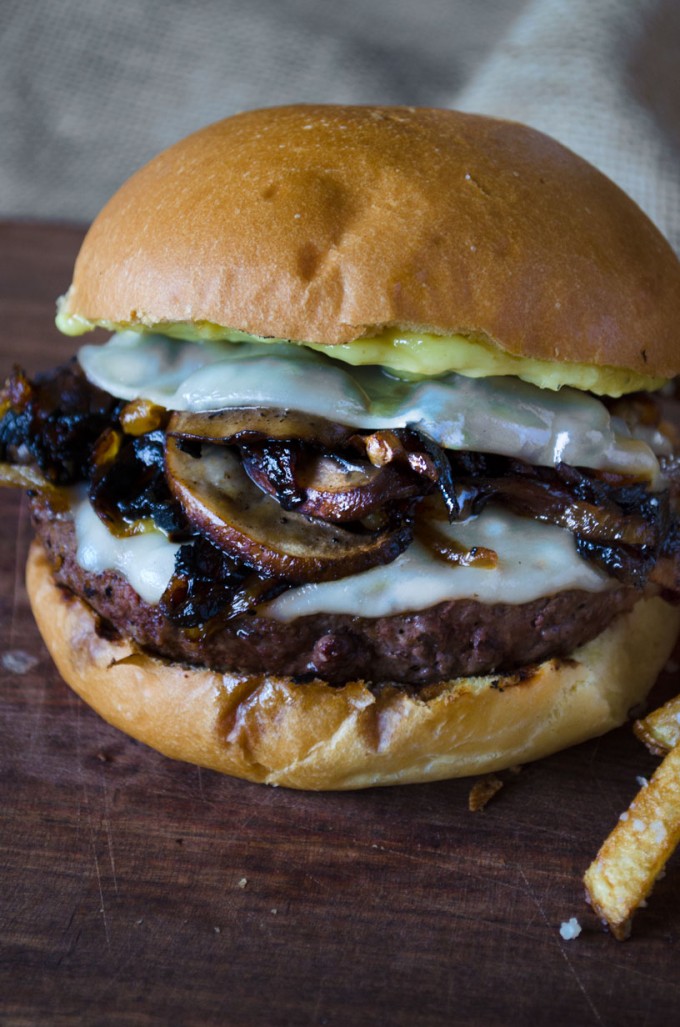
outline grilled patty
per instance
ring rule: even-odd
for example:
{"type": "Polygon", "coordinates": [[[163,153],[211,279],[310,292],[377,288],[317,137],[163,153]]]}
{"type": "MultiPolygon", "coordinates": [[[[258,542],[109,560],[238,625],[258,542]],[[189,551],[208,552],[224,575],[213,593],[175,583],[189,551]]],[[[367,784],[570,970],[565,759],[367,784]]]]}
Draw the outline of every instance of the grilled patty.
{"type": "Polygon", "coordinates": [[[381,618],[370,618],[336,614],[318,614],[283,623],[254,612],[207,625],[202,631],[182,629],[166,618],[158,607],[145,603],[121,576],[113,572],[94,574],[84,571],[76,561],[75,528],[69,516],[54,514],[45,498],[32,499],[32,514],[37,535],[50,557],[57,581],[85,600],[103,621],[102,628],[132,639],[143,649],[168,659],[223,671],[291,676],[300,679],[318,677],[337,685],[360,678],[377,685],[396,681],[414,689],[455,677],[508,671],[555,656],[564,656],[596,636],[620,613],[631,608],[641,592],[629,586],[615,585],[604,594],[570,590],[523,604],[485,604],[469,600],[448,601],[424,610],[381,618]]]}

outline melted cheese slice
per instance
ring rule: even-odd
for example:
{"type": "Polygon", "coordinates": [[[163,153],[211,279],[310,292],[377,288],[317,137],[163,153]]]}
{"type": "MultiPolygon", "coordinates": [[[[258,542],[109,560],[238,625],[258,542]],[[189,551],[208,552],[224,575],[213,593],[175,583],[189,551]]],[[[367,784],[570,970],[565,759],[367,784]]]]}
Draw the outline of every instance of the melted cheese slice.
{"type": "MultiPolygon", "coordinates": [[[[591,394],[567,387],[557,391],[545,390],[513,377],[472,378],[457,374],[403,380],[378,366],[350,366],[291,343],[178,342],[163,336],[120,333],[104,346],[82,346],[79,360],[90,381],[123,400],[145,397],[169,409],[208,412],[230,407],[271,406],[329,418],[349,426],[370,430],[411,426],[422,431],[445,448],[495,453],[521,459],[536,465],[552,466],[560,462],[629,474],[654,482],[660,473],[657,458],[649,442],[633,438],[624,423],[611,417],[603,403],[591,394]]],[[[650,442],[662,452],[665,440],[660,436],[650,442]]]]}
{"type": "MultiPolygon", "coordinates": [[[[578,556],[572,534],[563,529],[519,517],[506,511],[489,508],[477,517],[451,525],[439,525],[440,532],[467,549],[478,544],[495,550],[499,558],[496,567],[452,565],[441,560],[416,541],[393,562],[337,581],[306,585],[290,589],[258,612],[283,621],[319,612],[354,614],[367,617],[380,617],[429,607],[441,601],[468,598],[487,603],[523,603],[567,589],[602,591],[611,586],[611,579],[578,556]]],[[[147,603],[157,604],[172,576],[178,545],[172,543],[157,529],[126,538],[115,538],[94,512],[87,498],[81,498],[74,507],[78,563],[93,574],[113,570],[121,574],[147,603]]]]}
{"type": "Polygon", "coordinates": [[[283,620],[324,612],[379,617],[428,608],[446,600],[472,599],[488,604],[498,603],[521,604],[568,589],[598,592],[611,587],[612,580],[577,555],[573,536],[566,530],[520,517],[500,509],[488,508],[478,516],[456,524],[438,526],[439,531],[467,549],[477,545],[493,549],[499,557],[496,567],[451,565],[436,557],[416,540],[393,562],[341,580],[301,586],[284,593],[266,607],[266,615],[283,620]]]}
{"type": "Polygon", "coordinates": [[[174,571],[175,559],[180,546],[170,542],[164,534],[155,528],[134,536],[119,538],[114,536],[96,514],[87,498],[81,498],[73,507],[77,543],[76,560],[85,571],[97,574],[110,570],[122,575],[145,602],[154,605],[158,603],[174,571]]]}

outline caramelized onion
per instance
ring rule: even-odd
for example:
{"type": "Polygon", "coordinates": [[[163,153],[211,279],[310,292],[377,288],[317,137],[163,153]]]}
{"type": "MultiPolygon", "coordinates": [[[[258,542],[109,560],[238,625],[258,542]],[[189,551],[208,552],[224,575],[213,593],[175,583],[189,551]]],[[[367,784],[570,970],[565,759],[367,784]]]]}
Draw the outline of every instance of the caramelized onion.
{"type": "MultiPolygon", "coordinates": [[[[518,513],[568,529],[575,535],[594,541],[621,544],[632,546],[654,546],[658,540],[655,522],[633,514],[625,514],[611,503],[606,506],[594,504],[574,498],[548,483],[517,476],[479,484],[480,489],[499,499],[518,513]]],[[[652,504],[656,501],[651,497],[652,504]]]]}
{"type": "Polygon", "coordinates": [[[93,450],[89,488],[89,499],[96,513],[114,535],[121,537],[137,534],[152,522],[177,541],[190,535],[178,504],[171,495],[165,479],[164,450],[164,433],[159,429],[140,435],[123,434],[119,429],[110,428],[103,432],[93,450]]]}
{"type": "Polygon", "coordinates": [[[495,550],[481,546],[474,546],[468,549],[453,539],[449,538],[430,522],[418,520],[415,533],[418,540],[435,555],[447,563],[462,566],[475,566],[493,570],[498,564],[498,555],[495,550]]]}
{"type": "Polygon", "coordinates": [[[391,526],[375,532],[362,534],[294,512],[284,511],[275,499],[260,490],[246,474],[236,453],[231,447],[206,445],[195,455],[170,436],[166,444],[166,471],[170,488],[191,524],[222,549],[265,574],[297,583],[337,579],[392,560],[407,547],[412,537],[412,523],[407,517],[395,528],[391,526]]]}
{"type": "Polygon", "coordinates": [[[450,520],[460,518],[460,507],[449,461],[443,448],[421,433],[409,429],[377,430],[369,435],[355,435],[352,440],[355,446],[363,449],[371,463],[380,468],[392,465],[408,467],[412,472],[436,485],[444,501],[450,520]]]}
{"type": "Polygon", "coordinates": [[[116,421],[120,405],[119,401],[89,383],[78,366],[74,362],[38,376],[32,381],[16,366],[0,394],[0,459],[19,464],[35,463],[49,481],[65,485],[86,479],[91,449],[102,430],[116,421]]]}
{"type": "Polygon", "coordinates": [[[160,601],[160,608],[163,614],[175,624],[185,629],[193,629],[197,637],[206,637],[226,622],[252,610],[260,603],[272,599],[287,587],[284,583],[271,578],[263,578],[204,539],[199,537],[182,546],[177,555],[174,573],[160,601]]]}
{"type": "Polygon", "coordinates": [[[264,491],[274,496],[284,510],[293,510],[304,505],[305,493],[298,483],[297,478],[301,448],[298,443],[274,440],[265,442],[241,447],[241,452],[244,468],[253,482],[264,491]]]}
{"type": "Polygon", "coordinates": [[[120,412],[119,417],[120,424],[126,434],[134,436],[139,436],[161,428],[165,428],[170,418],[170,413],[162,407],[157,405],[146,399],[138,398],[126,404],[120,412]]]}

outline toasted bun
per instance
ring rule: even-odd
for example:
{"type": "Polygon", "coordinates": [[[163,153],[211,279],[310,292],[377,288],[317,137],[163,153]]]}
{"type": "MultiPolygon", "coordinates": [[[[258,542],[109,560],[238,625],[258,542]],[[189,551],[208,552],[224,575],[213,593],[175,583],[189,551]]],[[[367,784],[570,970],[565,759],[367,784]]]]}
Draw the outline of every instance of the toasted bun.
{"type": "Polygon", "coordinates": [[[222,674],[163,661],[137,651],[128,642],[107,640],[98,634],[96,616],[87,604],[55,585],[44,550],[34,542],[28,561],[27,584],[33,611],[44,640],[64,680],[108,722],[168,756],[254,781],[305,789],[345,789],[433,780],[483,773],[534,760],[604,732],[624,722],[631,709],[644,698],[672,650],[680,619],[680,610],[658,599],[642,600],[597,638],[563,661],[555,659],[512,675],[457,679],[428,689],[426,700],[389,687],[375,695],[360,681],[336,689],[319,681],[296,685],[291,679],[222,674]]]}
{"type": "Polygon", "coordinates": [[[446,110],[404,108],[297,106],[247,112],[205,128],[159,155],[125,184],[95,220],[84,243],[62,313],[109,324],[209,323],[267,336],[332,344],[371,334],[387,325],[469,335],[490,341],[515,356],[625,368],[647,375],[670,377],[679,372],[680,265],[669,245],[638,207],[604,175],[549,137],[519,124],[446,110]]]}

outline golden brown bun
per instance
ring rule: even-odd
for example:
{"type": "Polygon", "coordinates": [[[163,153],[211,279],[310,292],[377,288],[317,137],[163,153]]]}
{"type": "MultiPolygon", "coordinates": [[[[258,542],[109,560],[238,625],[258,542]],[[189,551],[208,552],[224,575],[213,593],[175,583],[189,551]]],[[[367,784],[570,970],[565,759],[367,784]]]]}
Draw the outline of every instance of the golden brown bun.
{"type": "Polygon", "coordinates": [[[222,674],[165,662],[137,652],[129,643],[108,641],[96,633],[96,616],[85,603],[60,589],[54,582],[44,551],[34,542],[28,562],[27,583],[34,615],[51,655],[66,682],[110,723],[168,756],[258,782],[307,789],[345,789],[442,779],[482,773],[533,760],[612,729],[625,720],[631,708],[643,699],[672,650],[680,619],[680,611],[658,599],[642,600],[599,637],[575,652],[572,659],[550,660],[523,674],[460,679],[429,689],[427,702],[392,688],[376,696],[360,681],[336,689],[319,682],[296,684],[289,679],[222,674]]]}
{"type": "Polygon", "coordinates": [[[600,172],[547,136],[518,124],[445,110],[403,108],[296,106],[248,112],[205,128],[156,157],[121,188],[92,225],[77,262],[65,313],[115,323],[208,322],[262,335],[330,343],[347,341],[388,325],[478,335],[519,356],[626,368],[667,378],[679,373],[680,265],[669,245],[637,206],[600,172]]]}

